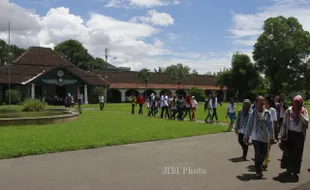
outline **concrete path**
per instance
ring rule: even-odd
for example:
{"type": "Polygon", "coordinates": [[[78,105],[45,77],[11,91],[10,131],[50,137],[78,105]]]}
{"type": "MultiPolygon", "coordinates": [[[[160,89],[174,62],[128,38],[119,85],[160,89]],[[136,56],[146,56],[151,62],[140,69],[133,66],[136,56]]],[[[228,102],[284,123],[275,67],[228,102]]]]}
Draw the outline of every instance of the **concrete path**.
{"type": "MultiPolygon", "coordinates": [[[[239,162],[234,163],[230,160],[241,155],[240,146],[237,143],[237,136],[233,133],[224,133],[211,135],[171,140],[121,146],[109,147],[98,149],[33,156],[14,159],[0,160],[0,190],[7,190],[126,190],[219,190],[232,189],[245,190],[277,189],[286,190],[295,188],[302,189],[310,189],[310,174],[307,170],[310,166],[310,147],[309,138],[306,143],[304,156],[303,167],[299,182],[284,182],[289,180],[281,175],[282,182],[276,181],[272,179],[284,171],[279,169],[280,163],[278,160],[281,156],[281,152],[276,145],[272,147],[271,160],[269,170],[265,174],[266,179],[260,180],[251,180],[254,174],[253,169],[253,161],[239,162]],[[166,167],[178,169],[178,174],[163,174],[166,167]]],[[[250,147],[249,158],[253,158],[253,147],[250,147]]]]}

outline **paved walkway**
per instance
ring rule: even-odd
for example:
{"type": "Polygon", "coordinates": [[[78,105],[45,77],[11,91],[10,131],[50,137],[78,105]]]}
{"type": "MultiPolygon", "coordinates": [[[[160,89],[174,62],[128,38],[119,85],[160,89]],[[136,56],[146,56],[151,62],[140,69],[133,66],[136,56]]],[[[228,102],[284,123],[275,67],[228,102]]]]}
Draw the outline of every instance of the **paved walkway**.
{"type": "MultiPolygon", "coordinates": [[[[310,186],[310,174],[307,170],[310,166],[310,144],[309,140],[306,142],[302,173],[301,173],[299,182],[292,182],[284,176],[280,175],[281,180],[277,181],[272,179],[284,171],[279,168],[281,152],[277,146],[272,147],[271,160],[269,171],[264,174],[266,179],[260,180],[253,180],[253,161],[239,162],[232,162],[233,158],[240,156],[240,149],[237,143],[237,137],[232,133],[210,135],[138,144],[102,148],[98,149],[59,153],[4,160],[0,160],[0,190],[7,190],[109,190],[219,190],[232,189],[245,190],[278,189],[285,190],[296,188],[301,189],[305,189],[310,186]],[[177,174],[171,175],[163,174],[165,167],[174,167],[179,169],[177,174]],[[200,174],[192,174],[196,172],[200,172],[200,174]]],[[[253,147],[250,147],[249,158],[253,158],[253,147]]]]}

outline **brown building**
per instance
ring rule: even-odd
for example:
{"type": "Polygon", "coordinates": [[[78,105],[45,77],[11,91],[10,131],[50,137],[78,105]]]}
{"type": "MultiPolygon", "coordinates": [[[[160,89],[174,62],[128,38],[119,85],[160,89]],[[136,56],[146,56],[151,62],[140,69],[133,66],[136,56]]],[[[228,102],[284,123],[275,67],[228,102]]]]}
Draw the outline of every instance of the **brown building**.
{"type": "MultiPolygon", "coordinates": [[[[227,89],[216,86],[216,77],[202,75],[196,76],[189,76],[183,81],[178,82],[170,78],[169,75],[162,73],[154,73],[147,85],[138,78],[138,72],[119,70],[115,67],[102,71],[96,71],[90,72],[82,70],[78,68],[58,55],[51,48],[35,47],[31,47],[12,63],[10,80],[11,88],[19,89],[24,98],[30,97],[33,98],[44,98],[53,104],[57,102],[61,103],[64,97],[69,93],[75,97],[79,94],[83,94],[85,104],[88,104],[89,95],[95,86],[106,86],[105,95],[107,102],[125,102],[132,93],[143,93],[147,95],[154,93],[158,95],[165,93],[172,94],[177,93],[187,95],[190,88],[195,87],[202,89],[207,93],[212,93],[219,92],[223,100],[227,100],[227,89]]],[[[0,68],[0,102],[4,101],[5,92],[8,88],[9,80],[9,69],[7,65],[0,68]]]]}

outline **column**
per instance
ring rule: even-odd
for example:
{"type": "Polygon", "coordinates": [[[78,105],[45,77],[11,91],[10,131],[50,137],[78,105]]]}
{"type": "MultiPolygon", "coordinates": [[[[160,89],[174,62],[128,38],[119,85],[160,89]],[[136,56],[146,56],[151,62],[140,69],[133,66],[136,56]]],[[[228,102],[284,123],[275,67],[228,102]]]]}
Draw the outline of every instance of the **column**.
{"type": "Polygon", "coordinates": [[[35,99],[35,85],[33,82],[31,85],[31,98],[34,99],[35,99]]]}
{"type": "Polygon", "coordinates": [[[224,101],[227,101],[227,91],[226,90],[223,92],[224,96],[223,99],[224,97],[224,101]]]}
{"type": "Polygon", "coordinates": [[[107,86],[104,87],[104,94],[106,104],[108,101],[107,91],[107,89],[108,91],[107,86]]]}
{"type": "Polygon", "coordinates": [[[126,102],[126,96],[125,95],[127,90],[126,89],[122,89],[120,90],[121,94],[121,102],[126,102]]]}
{"type": "Polygon", "coordinates": [[[88,95],[87,86],[85,83],[84,88],[84,104],[88,104],[88,95]]]}
{"type": "Polygon", "coordinates": [[[81,87],[77,86],[77,96],[81,95],[80,94],[80,88],[81,87]]]}
{"type": "Polygon", "coordinates": [[[161,90],[154,90],[156,94],[156,96],[160,96],[160,94],[161,90]]]}

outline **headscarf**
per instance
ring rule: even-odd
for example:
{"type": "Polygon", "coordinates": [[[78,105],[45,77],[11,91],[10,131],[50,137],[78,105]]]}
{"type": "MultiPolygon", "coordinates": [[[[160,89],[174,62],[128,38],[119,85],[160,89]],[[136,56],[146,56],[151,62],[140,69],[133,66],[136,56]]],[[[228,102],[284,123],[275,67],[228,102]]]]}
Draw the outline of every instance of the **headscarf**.
{"type": "Polygon", "coordinates": [[[293,106],[296,105],[293,103],[298,102],[301,106],[301,107],[298,111],[297,113],[293,114],[291,114],[292,119],[294,120],[298,119],[299,115],[303,114],[307,111],[306,110],[303,105],[304,103],[303,98],[299,95],[298,95],[294,97],[292,104],[292,110],[293,110],[297,109],[293,106]]]}

